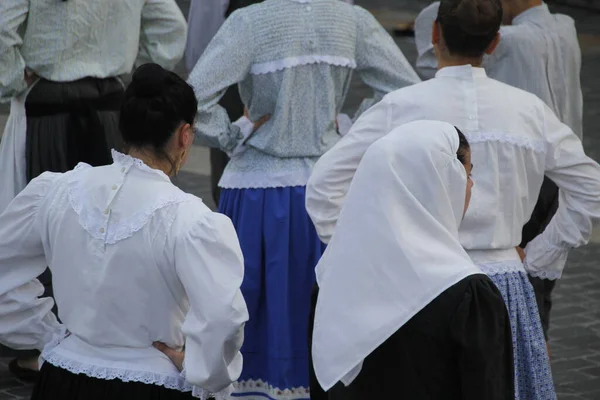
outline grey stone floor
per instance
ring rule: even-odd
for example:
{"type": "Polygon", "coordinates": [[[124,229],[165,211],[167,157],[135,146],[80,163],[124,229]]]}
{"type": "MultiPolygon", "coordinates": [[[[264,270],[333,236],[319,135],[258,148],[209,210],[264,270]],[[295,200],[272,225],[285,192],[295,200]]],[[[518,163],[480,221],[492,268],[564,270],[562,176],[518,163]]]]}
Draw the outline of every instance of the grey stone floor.
{"type": "MultiPolygon", "coordinates": [[[[554,377],[560,400],[600,400],[600,244],[593,244],[572,252],[566,272],[556,289],[551,335],[554,377]]],[[[585,99],[584,120],[585,135],[584,144],[587,152],[596,160],[600,160],[600,79],[600,14],[563,6],[554,6],[555,10],[569,14],[575,18],[578,29],[582,36],[583,56],[582,81],[585,99]]],[[[421,0],[362,0],[356,2],[378,14],[396,15],[400,18],[407,13],[414,13],[430,2],[421,0]]],[[[8,361],[6,352],[0,352],[0,400],[28,399],[32,387],[15,380],[8,374],[6,365],[8,361]]],[[[184,189],[201,197],[209,206],[214,207],[210,196],[209,177],[184,171],[174,182],[184,189]]],[[[345,109],[352,112],[369,91],[359,82],[354,80],[345,109]]],[[[416,56],[413,39],[404,37],[396,40],[409,60],[413,63],[416,56]]],[[[190,0],[177,0],[186,15],[190,0]]],[[[7,105],[0,105],[0,117],[5,116],[8,111],[7,105]]],[[[181,64],[177,72],[186,74],[181,64]]]]}

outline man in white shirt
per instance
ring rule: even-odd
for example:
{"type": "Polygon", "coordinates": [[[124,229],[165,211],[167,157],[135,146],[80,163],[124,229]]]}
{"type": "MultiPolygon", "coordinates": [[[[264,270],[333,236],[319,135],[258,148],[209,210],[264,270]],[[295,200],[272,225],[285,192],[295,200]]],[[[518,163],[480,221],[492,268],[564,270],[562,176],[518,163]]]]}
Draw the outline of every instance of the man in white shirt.
{"type": "MultiPolygon", "coordinates": [[[[550,13],[547,5],[541,0],[502,0],[504,26],[500,29],[501,40],[494,53],[485,57],[483,64],[489,77],[527,91],[538,96],[551,108],[561,121],[570,127],[582,139],[583,99],[580,80],[581,60],[581,52],[573,19],[566,15],[550,13]]],[[[415,23],[417,49],[419,54],[417,66],[423,75],[430,76],[436,71],[437,65],[431,38],[432,27],[438,13],[439,1],[422,10],[415,23]]],[[[522,248],[544,230],[558,207],[558,186],[546,177],[542,186],[531,220],[524,226],[522,248]]],[[[532,277],[546,339],[548,334],[550,309],[552,305],[551,294],[555,282],[532,277]]]]}
{"type": "Polygon", "coordinates": [[[316,164],[307,186],[306,201],[307,209],[322,240],[329,242],[354,173],[368,146],[397,127],[411,121],[425,119],[449,122],[465,133],[471,143],[474,169],[473,207],[466,215],[461,228],[461,242],[478,266],[503,288],[515,334],[514,338],[516,370],[537,370],[535,374],[522,373],[515,377],[522,399],[553,398],[545,396],[554,392],[545,343],[533,291],[524,270],[535,276],[553,279],[560,278],[569,249],[586,244],[591,236],[592,223],[600,219],[600,166],[585,155],[581,142],[570,128],[562,123],[543,101],[531,94],[489,78],[482,66],[484,54],[492,54],[498,44],[501,12],[499,0],[442,0],[433,35],[439,69],[434,79],[392,92],[358,119],[348,134],[316,164]],[[561,200],[558,211],[544,232],[528,244],[523,265],[514,247],[520,245],[522,228],[532,214],[545,174],[561,188],[561,200]]]}

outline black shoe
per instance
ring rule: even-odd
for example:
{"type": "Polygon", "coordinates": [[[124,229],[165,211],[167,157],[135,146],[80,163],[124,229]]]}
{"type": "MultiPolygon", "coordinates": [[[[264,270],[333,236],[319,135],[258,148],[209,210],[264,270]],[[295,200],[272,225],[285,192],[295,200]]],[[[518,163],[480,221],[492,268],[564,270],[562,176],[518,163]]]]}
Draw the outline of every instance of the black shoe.
{"type": "Polygon", "coordinates": [[[18,358],[15,358],[10,362],[8,367],[10,372],[18,379],[25,382],[36,382],[40,374],[39,371],[29,369],[21,367],[18,363],[18,358]]]}

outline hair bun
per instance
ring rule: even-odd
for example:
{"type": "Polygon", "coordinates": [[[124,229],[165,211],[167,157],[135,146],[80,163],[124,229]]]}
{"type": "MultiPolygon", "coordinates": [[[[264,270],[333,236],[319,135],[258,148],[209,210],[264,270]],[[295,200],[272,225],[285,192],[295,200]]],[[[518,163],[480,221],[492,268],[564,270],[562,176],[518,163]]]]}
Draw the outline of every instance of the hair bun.
{"type": "Polygon", "coordinates": [[[131,87],[134,92],[136,97],[141,97],[148,98],[160,96],[164,91],[167,83],[168,73],[167,71],[157,64],[152,63],[148,63],[137,68],[132,77],[131,87]]]}

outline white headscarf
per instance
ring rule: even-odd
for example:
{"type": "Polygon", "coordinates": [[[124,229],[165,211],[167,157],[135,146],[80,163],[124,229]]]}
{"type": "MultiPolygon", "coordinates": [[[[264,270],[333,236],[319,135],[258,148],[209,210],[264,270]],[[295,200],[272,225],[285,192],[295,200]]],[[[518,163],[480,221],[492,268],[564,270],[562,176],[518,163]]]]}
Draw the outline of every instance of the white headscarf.
{"type": "Polygon", "coordinates": [[[320,290],[316,312],[312,351],[316,376],[326,391],[341,380],[348,385],[358,374],[364,359],[441,293],[467,276],[481,273],[459,243],[458,229],[463,216],[467,181],[465,168],[457,158],[459,139],[456,129],[450,124],[431,121],[418,121],[401,126],[372,145],[365,154],[356,173],[338,221],[336,231],[317,267],[317,278],[320,290]]]}

